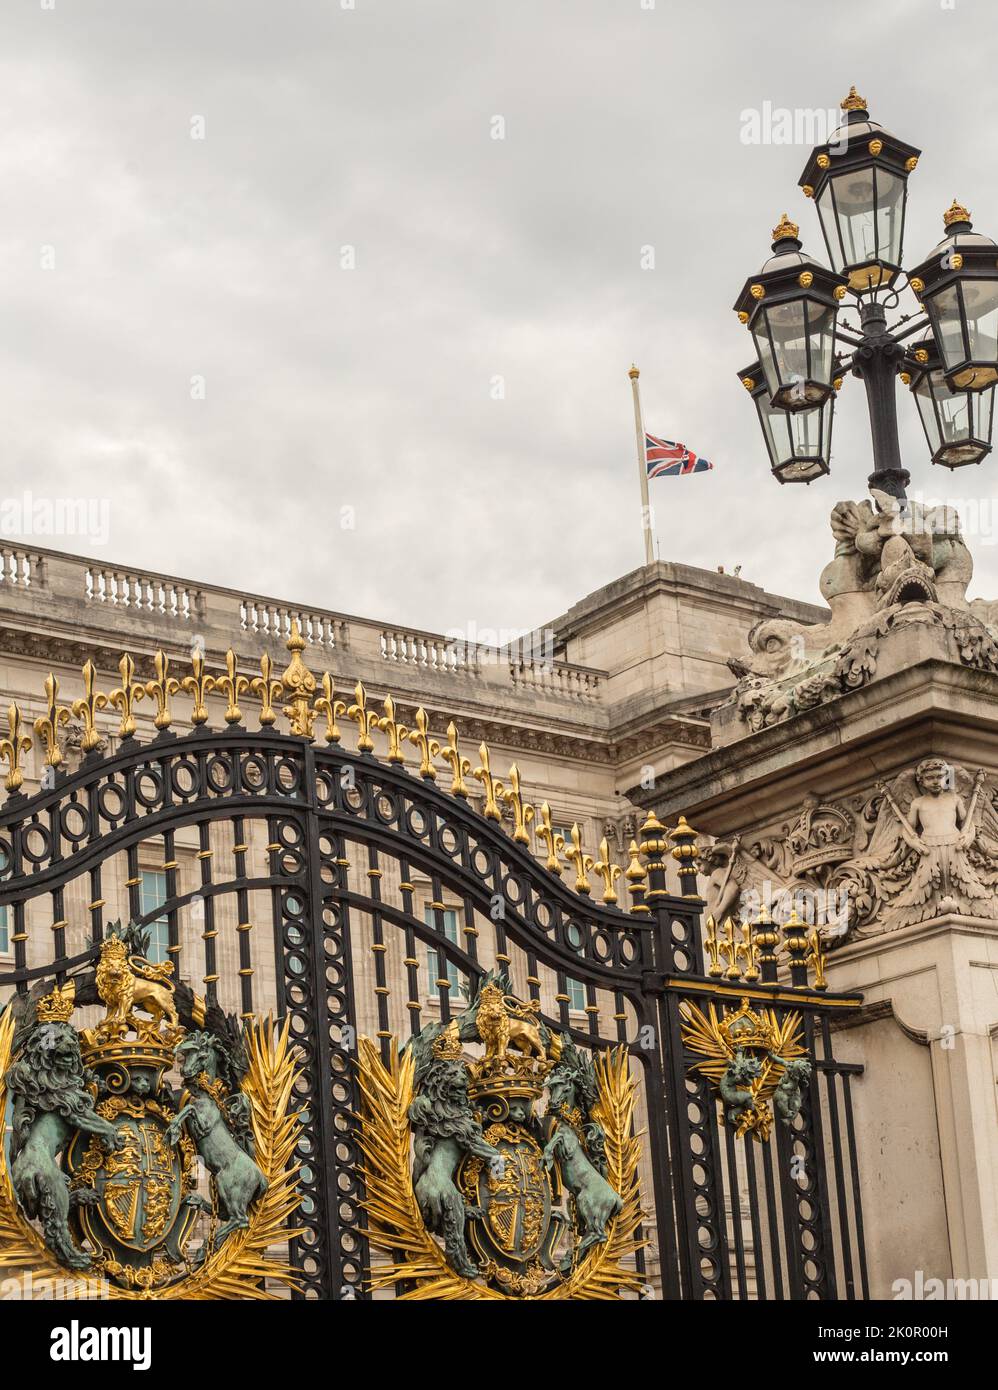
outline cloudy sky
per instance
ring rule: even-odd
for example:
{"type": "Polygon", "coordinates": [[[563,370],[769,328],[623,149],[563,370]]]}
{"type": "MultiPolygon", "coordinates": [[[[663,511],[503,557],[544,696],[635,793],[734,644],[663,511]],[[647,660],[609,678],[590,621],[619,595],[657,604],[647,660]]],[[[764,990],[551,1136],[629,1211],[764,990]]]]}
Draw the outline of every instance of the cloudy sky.
{"type": "MultiPolygon", "coordinates": [[[[925,152],[909,188],[908,261],[938,241],[941,214],[955,195],[971,207],[977,228],[997,235],[995,12],[990,0],[837,0],[834,6],[664,0],[26,0],[0,8],[0,404],[6,496],[109,499],[110,534],[50,543],[112,561],[426,628],[529,628],[643,560],[628,365],[640,364],[646,425],[714,460],[713,474],[652,483],[661,558],[730,568],[775,591],[814,599],[818,570],[831,553],[826,517],[835,499],[862,495],[870,465],[864,389],[849,380],[837,411],[832,478],[807,489],[775,485],[738,371],[751,357],[750,340],[730,307],[745,277],[766,258],[771,229],[785,209],[800,223],[806,250],[824,257],[814,209],[796,188],[806,146],[743,143],[744,111],[834,107],[854,82],[880,122],[925,152]]],[[[930,468],[911,400],[900,400],[906,461],[924,493],[974,502],[975,592],[998,596],[998,519],[990,515],[997,460],[955,476],[930,468]]]]}

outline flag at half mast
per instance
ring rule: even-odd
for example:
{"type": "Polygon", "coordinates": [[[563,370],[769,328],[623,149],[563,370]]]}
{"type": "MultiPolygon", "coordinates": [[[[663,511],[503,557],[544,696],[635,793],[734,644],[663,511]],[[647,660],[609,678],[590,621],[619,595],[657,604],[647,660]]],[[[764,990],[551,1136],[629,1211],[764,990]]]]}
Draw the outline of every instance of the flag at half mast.
{"type": "Polygon", "coordinates": [[[687,448],[684,444],[659,438],[645,431],[645,454],[647,477],[674,476],[703,472],[713,469],[713,464],[687,448]]]}

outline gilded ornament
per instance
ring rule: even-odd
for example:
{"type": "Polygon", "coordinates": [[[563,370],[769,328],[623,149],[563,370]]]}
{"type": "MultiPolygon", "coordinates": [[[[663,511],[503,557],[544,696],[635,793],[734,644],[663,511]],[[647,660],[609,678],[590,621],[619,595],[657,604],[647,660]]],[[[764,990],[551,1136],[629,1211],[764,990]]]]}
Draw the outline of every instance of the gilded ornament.
{"type": "Polygon", "coordinates": [[[814,188],[810,185],[802,185],[802,193],[807,198],[813,198],[814,194],[814,188]]]}
{"type": "Polygon", "coordinates": [[[442,745],[437,739],[430,742],[430,751],[433,757],[439,756],[448,764],[451,770],[452,778],[449,790],[453,795],[464,798],[468,797],[468,787],[463,778],[471,771],[470,761],[460,753],[458,742],[458,732],[454,721],[450,721],[447,728],[448,744],[442,745]]]}
{"type": "Polygon", "coordinates": [[[968,210],[954,199],[949,209],[944,213],[943,217],[944,225],[948,227],[954,223],[965,222],[970,221],[970,214],[968,210]]]}
{"type": "Polygon", "coordinates": [[[830,160],[828,154],[819,154],[816,161],[819,167],[823,170],[830,168],[830,160]]]}
{"type": "Polygon", "coordinates": [[[765,295],[765,287],[762,285],[757,283],[750,286],[750,295],[757,300],[761,300],[765,295]]]}
{"type": "Polygon", "coordinates": [[[564,854],[567,861],[576,868],[575,891],[580,894],[588,896],[591,891],[591,884],[586,874],[594,869],[594,861],[591,855],[585,853],[582,848],[580,827],[574,822],[570,832],[571,844],[564,849],[564,854]]]}
{"type": "Polygon", "coordinates": [[[746,390],[750,392],[754,389],[756,384],[754,379],[748,376],[741,378],[742,383],[746,390]]]}
{"type": "Polygon", "coordinates": [[[553,829],[549,804],[545,800],[540,807],[541,823],[536,827],[535,834],[545,847],[547,852],[546,866],[549,871],[560,876],[563,870],[558,857],[560,853],[564,851],[565,843],[564,836],[553,829]]]}
{"type": "Polygon", "coordinates": [[[501,782],[494,779],[490,767],[488,746],[482,741],[479,750],[481,763],[472,773],[473,777],[481,783],[485,790],[485,800],[482,813],[487,820],[501,821],[502,817],[500,802],[505,799],[505,790],[501,782]]]}
{"type": "Polygon", "coordinates": [[[306,665],[302,657],[306,644],[300,632],[297,619],[292,619],[288,638],[285,645],[292,657],[281,678],[282,687],[288,702],[284,707],[284,712],[289,720],[292,733],[298,736],[312,739],[315,716],[312,702],[316,688],[316,679],[306,665]]]}
{"type": "Polygon", "coordinates": [[[603,886],[603,903],[611,905],[618,903],[618,897],[614,885],[623,872],[620,866],[611,860],[607,838],[603,836],[599,848],[599,859],[592,862],[592,871],[601,879],[603,886]]]}
{"type": "Polygon", "coordinates": [[[156,714],[154,718],[154,726],[161,732],[169,728],[172,721],[172,715],[169,702],[171,697],[180,690],[180,680],[169,675],[169,660],[163,649],[158,649],[154,656],[154,668],[157,679],[146,682],[145,693],[156,701],[156,714]]]}
{"type": "Polygon", "coordinates": [[[111,691],[108,696],[108,703],[119,711],[121,717],[118,732],[121,738],[134,737],[137,727],[132,706],[146,696],[144,684],[134,682],[135,663],[130,655],[124,653],[119,662],[118,667],[121,679],[121,686],[111,691]]]}
{"type": "Polygon", "coordinates": [[[834,288],[833,293],[833,297],[838,300],[842,300],[845,296],[847,292],[846,286],[840,285],[834,288]]]}
{"type": "Polygon", "coordinates": [[[393,698],[390,694],[383,701],[384,716],[377,721],[377,726],[380,731],[386,734],[388,741],[387,759],[389,763],[404,764],[405,760],[401,745],[406,738],[409,731],[405,726],[398,723],[396,719],[396,710],[393,698]]]}
{"type": "Polygon", "coordinates": [[[52,672],[46,678],[44,684],[46,699],[46,715],[34,720],[34,731],[41,739],[45,747],[45,764],[54,768],[60,766],[63,760],[63,754],[58,742],[58,731],[60,724],[67,724],[71,717],[71,709],[67,706],[59,706],[58,701],[59,682],[52,672]]]}
{"type": "Polygon", "coordinates": [[[630,912],[635,913],[650,913],[650,908],[643,902],[647,891],[647,871],[640,861],[640,852],[636,841],[631,839],[628,849],[629,863],[624,875],[628,885],[627,891],[631,898],[630,912]]]}
{"type": "Polygon", "coordinates": [[[249,684],[249,689],[260,702],[259,722],[262,728],[268,728],[276,723],[277,714],[273,702],[282,697],[284,690],[283,683],[278,679],[273,679],[273,663],[268,653],[263,653],[260,658],[260,675],[252,678],[249,684]]]}
{"type": "Polygon", "coordinates": [[[883,146],[883,141],[878,138],[874,138],[869,143],[868,148],[870,153],[873,157],[877,157],[882,152],[883,146]]]}
{"type": "Polygon", "coordinates": [[[909,283],[912,290],[917,294],[921,294],[924,290],[925,286],[923,281],[918,277],[911,277],[909,283]]]}
{"type": "Polygon", "coordinates": [[[798,225],[790,220],[785,212],[784,212],[779,223],[772,231],[772,237],[774,242],[787,238],[797,238],[799,233],[799,229],[798,225]]]}
{"type": "Polygon", "coordinates": [[[429,721],[424,709],[419,706],[414,717],[415,729],[408,731],[408,738],[419,750],[420,758],[419,775],[426,780],[436,780],[436,771],[432,763],[432,750],[434,741],[431,737],[429,731],[429,721]]]}
{"type": "Polygon", "coordinates": [[[951,269],[958,270],[962,269],[964,262],[963,257],[961,253],[953,253],[949,258],[949,266],[951,269]]]}
{"type": "Polygon", "coordinates": [[[226,675],[215,678],[215,686],[227,698],[227,706],[224,713],[225,722],[230,725],[240,724],[242,720],[242,712],[238,703],[240,696],[250,688],[249,677],[237,674],[237,660],[234,650],[230,648],[226,653],[226,675]]]}
{"type": "Polygon", "coordinates": [[[84,727],[80,745],[84,753],[89,753],[100,747],[103,738],[96,727],[96,713],[108,705],[108,696],[96,690],[96,668],[89,658],[82,668],[85,695],[73,702],[72,709],[74,716],[82,721],[84,727]]]}
{"type": "Polygon", "coordinates": [[[192,673],[181,680],[181,689],[192,697],[191,723],[196,727],[204,725],[209,717],[205,698],[215,689],[216,683],[215,678],[206,673],[204,654],[200,649],[194,648],[191,653],[192,673]]]}
{"type": "Polygon", "coordinates": [[[918,156],[911,156],[906,161],[904,167],[907,172],[912,172],[916,167],[918,163],[918,156]]]}
{"type": "Polygon", "coordinates": [[[810,287],[813,282],[813,273],[809,271],[802,271],[798,277],[798,283],[804,288],[810,287]]]}
{"type": "Polygon", "coordinates": [[[504,800],[513,809],[514,827],[512,837],[515,842],[530,845],[529,827],[535,816],[535,811],[532,805],[524,803],[520,785],[520,773],[515,763],[510,766],[508,775],[509,787],[503,792],[504,800]]]}
{"type": "Polygon", "coordinates": [[[362,752],[372,752],[375,746],[370,731],[379,727],[379,718],[376,711],[367,709],[367,693],[362,683],[358,681],[355,687],[355,699],[346,710],[346,717],[357,723],[358,728],[357,751],[362,752]]]}
{"type": "Polygon", "coordinates": [[[737,315],[739,320],[743,324],[747,324],[749,319],[749,314],[745,311],[738,311],[737,315]]]}
{"type": "Polygon", "coordinates": [[[840,108],[844,111],[864,111],[868,110],[866,101],[863,97],[859,96],[854,85],[850,87],[848,95],[844,98],[840,104],[840,108]]]}

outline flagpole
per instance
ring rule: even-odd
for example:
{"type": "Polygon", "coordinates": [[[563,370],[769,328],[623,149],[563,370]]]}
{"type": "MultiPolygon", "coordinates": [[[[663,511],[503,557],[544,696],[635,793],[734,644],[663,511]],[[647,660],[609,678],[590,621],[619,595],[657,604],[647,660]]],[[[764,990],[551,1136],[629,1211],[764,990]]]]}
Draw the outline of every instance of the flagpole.
{"type": "Polygon", "coordinates": [[[651,515],[649,499],[645,438],[639,395],[639,370],[633,363],[628,374],[631,381],[634,409],[636,438],[642,505],[642,525],[644,537],[645,564],[650,566],[654,561],[651,515]]]}

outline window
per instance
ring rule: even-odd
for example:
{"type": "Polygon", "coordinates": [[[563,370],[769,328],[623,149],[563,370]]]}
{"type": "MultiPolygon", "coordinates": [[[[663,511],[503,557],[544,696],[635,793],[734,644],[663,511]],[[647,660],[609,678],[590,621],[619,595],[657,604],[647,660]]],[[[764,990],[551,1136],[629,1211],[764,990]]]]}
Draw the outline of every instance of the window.
{"type": "MultiPolygon", "coordinates": [[[[142,870],[139,891],[140,915],[144,917],[162,907],[166,899],[166,873],[161,871],[142,870]]],[[[147,923],[145,928],[149,935],[148,959],[154,964],[168,959],[169,931],[168,917],[163,915],[147,923]]]]}
{"type": "MultiPolygon", "coordinates": [[[[468,978],[460,973],[456,964],[443,959],[436,949],[427,948],[428,993],[431,998],[439,998],[440,991],[436,983],[438,979],[446,978],[449,982],[448,998],[451,1002],[469,996],[468,978]]],[[[438,922],[442,919],[444,937],[457,946],[459,941],[456,909],[446,909],[440,912],[427,905],[424,909],[424,921],[429,926],[439,931],[438,922]]]]}
{"type": "Polygon", "coordinates": [[[570,978],[566,979],[566,992],[569,997],[569,1007],[571,1011],[581,1012],[585,1010],[587,1004],[586,989],[582,981],[570,978]]]}
{"type": "Polygon", "coordinates": [[[0,953],[7,954],[10,950],[8,915],[9,908],[3,905],[0,909],[0,953]]]}

